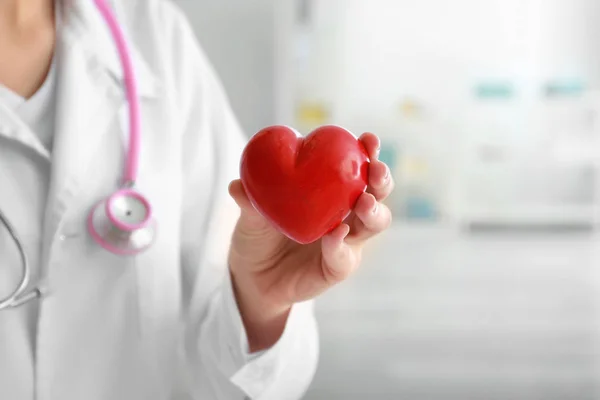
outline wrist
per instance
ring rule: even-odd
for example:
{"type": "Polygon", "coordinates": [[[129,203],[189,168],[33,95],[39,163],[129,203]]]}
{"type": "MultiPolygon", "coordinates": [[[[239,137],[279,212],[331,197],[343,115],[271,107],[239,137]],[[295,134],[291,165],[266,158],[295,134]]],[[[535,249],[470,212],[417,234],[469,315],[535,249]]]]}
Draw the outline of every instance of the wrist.
{"type": "Polygon", "coordinates": [[[246,333],[250,353],[266,350],[274,345],[280,338],[283,334],[292,305],[285,305],[277,304],[270,300],[258,289],[254,283],[254,279],[250,276],[237,274],[230,271],[232,286],[235,298],[246,333]]]}

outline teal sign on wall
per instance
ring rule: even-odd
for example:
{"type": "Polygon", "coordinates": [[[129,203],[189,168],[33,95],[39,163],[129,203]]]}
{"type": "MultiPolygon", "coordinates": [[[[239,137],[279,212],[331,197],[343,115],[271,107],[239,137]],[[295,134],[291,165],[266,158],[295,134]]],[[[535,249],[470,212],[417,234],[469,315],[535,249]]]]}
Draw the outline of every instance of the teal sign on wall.
{"type": "Polygon", "coordinates": [[[398,160],[397,148],[393,145],[382,141],[381,146],[379,159],[383,162],[388,165],[391,170],[393,170],[396,168],[398,160]]]}

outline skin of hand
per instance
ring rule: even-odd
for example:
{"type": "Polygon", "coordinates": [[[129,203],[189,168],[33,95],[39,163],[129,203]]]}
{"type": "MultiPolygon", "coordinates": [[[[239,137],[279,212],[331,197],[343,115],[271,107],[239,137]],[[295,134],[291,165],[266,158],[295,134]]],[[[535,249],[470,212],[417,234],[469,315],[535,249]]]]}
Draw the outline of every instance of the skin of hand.
{"type": "Polygon", "coordinates": [[[306,245],[300,245],[275,230],[251,205],[240,180],[231,181],[228,191],[242,211],[233,234],[229,257],[230,272],[238,305],[247,334],[250,353],[268,349],[277,342],[283,333],[291,307],[295,303],[313,299],[333,286],[347,279],[360,266],[362,250],[367,241],[390,226],[392,218],[389,208],[381,202],[393,192],[394,183],[388,166],[378,160],[380,141],[376,135],[367,132],[358,139],[364,144],[370,158],[368,189],[359,198],[351,215],[338,227],[316,242],[306,245]]]}

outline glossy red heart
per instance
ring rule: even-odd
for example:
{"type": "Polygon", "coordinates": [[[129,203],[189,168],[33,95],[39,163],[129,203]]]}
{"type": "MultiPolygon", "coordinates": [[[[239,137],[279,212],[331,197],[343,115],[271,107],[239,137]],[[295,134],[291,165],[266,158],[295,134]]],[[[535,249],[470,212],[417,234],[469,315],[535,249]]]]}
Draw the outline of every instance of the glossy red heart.
{"type": "Polygon", "coordinates": [[[274,126],[263,129],[253,136],[244,150],[241,161],[241,181],[251,202],[258,212],[283,234],[295,241],[302,244],[312,243],[335,228],[349,215],[359,197],[367,189],[369,157],[366,150],[361,142],[347,130],[337,126],[322,126],[304,138],[291,128],[284,126],[274,126]]]}

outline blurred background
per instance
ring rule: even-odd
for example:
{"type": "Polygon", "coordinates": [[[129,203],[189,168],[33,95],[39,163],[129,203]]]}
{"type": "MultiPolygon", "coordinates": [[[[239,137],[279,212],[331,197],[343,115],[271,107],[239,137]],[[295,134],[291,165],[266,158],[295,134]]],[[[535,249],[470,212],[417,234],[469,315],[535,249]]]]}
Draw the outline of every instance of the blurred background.
{"type": "Polygon", "coordinates": [[[288,124],[305,134],[321,124],[339,124],[358,134],[370,130],[383,140],[382,157],[389,165],[399,185],[388,203],[396,217],[392,229],[374,241],[366,251],[363,268],[351,280],[321,297],[316,305],[322,338],[320,366],[306,400],[408,399],[413,400],[600,399],[598,282],[600,243],[598,239],[600,106],[600,1],[591,0],[177,0],[191,19],[202,45],[221,76],[235,110],[249,136],[267,125],[288,124]]]}

